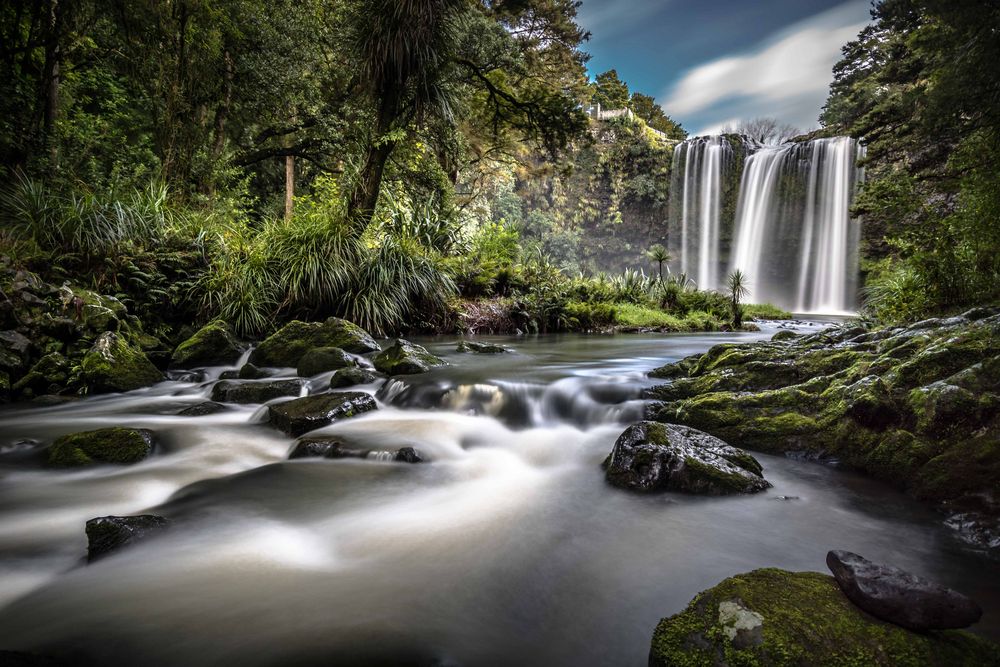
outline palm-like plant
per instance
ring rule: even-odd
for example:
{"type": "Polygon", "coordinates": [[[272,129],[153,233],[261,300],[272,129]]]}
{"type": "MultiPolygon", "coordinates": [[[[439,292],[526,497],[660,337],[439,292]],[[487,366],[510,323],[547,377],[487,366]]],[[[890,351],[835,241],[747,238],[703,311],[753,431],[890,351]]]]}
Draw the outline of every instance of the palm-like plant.
{"type": "Polygon", "coordinates": [[[671,261],[672,257],[665,247],[660,244],[654,244],[645,253],[647,258],[651,261],[657,263],[658,267],[658,272],[659,282],[663,282],[663,264],[671,261]]]}
{"type": "Polygon", "coordinates": [[[733,328],[740,328],[742,325],[743,311],[742,302],[750,293],[747,277],[741,270],[735,269],[729,276],[727,282],[729,294],[732,322],[733,328]]]}

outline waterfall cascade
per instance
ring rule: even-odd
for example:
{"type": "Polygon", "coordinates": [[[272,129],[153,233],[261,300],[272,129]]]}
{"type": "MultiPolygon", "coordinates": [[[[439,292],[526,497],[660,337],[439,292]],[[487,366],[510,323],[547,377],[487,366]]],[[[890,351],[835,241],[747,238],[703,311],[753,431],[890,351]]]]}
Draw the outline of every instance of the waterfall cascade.
{"type": "Polygon", "coordinates": [[[849,209],[856,185],[863,173],[856,165],[864,149],[848,136],[775,146],[761,146],[744,140],[743,150],[733,150],[732,137],[701,137],[680,143],[673,156],[672,211],[669,235],[675,269],[685,273],[705,289],[721,289],[725,272],[740,269],[748,276],[752,300],[772,303],[797,312],[838,313],[854,310],[857,285],[859,225],[849,217],[849,209]]]}

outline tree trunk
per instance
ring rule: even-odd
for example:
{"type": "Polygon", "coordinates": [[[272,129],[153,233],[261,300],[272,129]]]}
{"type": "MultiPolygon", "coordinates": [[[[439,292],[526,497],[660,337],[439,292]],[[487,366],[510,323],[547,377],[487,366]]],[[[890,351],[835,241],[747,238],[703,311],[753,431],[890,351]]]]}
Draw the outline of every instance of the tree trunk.
{"type": "Polygon", "coordinates": [[[357,230],[364,230],[371,223],[377,204],[386,164],[395,146],[395,142],[389,139],[388,135],[398,117],[400,105],[399,91],[391,88],[382,93],[374,134],[374,140],[370,142],[362,169],[348,202],[348,221],[357,230]]]}
{"type": "Polygon", "coordinates": [[[48,22],[48,33],[46,41],[43,82],[44,91],[43,140],[45,145],[48,149],[51,162],[55,165],[58,157],[57,144],[54,138],[54,127],[58,110],[60,78],[60,56],[61,7],[58,0],[50,0],[48,22]]]}
{"type": "Polygon", "coordinates": [[[284,218],[286,222],[291,220],[293,213],[294,187],[295,180],[294,163],[294,156],[290,155],[285,155],[285,201],[284,218]]]}

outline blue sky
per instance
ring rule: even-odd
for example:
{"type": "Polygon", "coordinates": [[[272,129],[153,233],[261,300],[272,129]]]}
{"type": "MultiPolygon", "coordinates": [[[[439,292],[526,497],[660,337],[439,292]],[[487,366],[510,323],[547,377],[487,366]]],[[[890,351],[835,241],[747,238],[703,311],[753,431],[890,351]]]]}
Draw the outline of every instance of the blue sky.
{"type": "Polygon", "coordinates": [[[869,20],[870,0],[583,0],[578,21],[593,34],[584,48],[593,56],[587,66],[592,76],[614,67],[631,88],[654,96],[667,113],[693,134],[709,133],[741,118],[772,116],[805,130],[815,128],[842,45],[854,37],[869,20]]]}

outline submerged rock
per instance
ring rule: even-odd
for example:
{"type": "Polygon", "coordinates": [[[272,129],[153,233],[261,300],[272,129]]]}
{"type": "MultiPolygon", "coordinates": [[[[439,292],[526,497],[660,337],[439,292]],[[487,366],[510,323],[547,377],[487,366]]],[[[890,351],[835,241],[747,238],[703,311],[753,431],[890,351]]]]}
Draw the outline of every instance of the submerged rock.
{"type": "Polygon", "coordinates": [[[487,354],[496,354],[510,352],[507,348],[500,345],[482,342],[470,341],[461,341],[455,349],[459,352],[467,352],[487,354]]]}
{"type": "Polygon", "coordinates": [[[357,365],[357,361],[341,348],[335,347],[318,347],[310,350],[301,357],[297,365],[297,375],[304,377],[311,377],[325,372],[357,365]]]}
{"type": "Polygon", "coordinates": [[[178,416],[189,416],[194,417],[201,416],[205,416],[222,412],[227,411],[227,407],[217,402],[211,401],[205,401],[183,409],[178,412],[178,416]]]}
{"type": "Polygon", "coordinates": [[[371,395],[361,392],[334,392],[305,397],[269,406],[270,421],[273,425],[292,436],[296,436],[340,420],[352,417],[365,412],[377,409],[377,405],[371,395]]]}
{"type": "Polygon", "coordinates": [[[110,516],[100,517],[88,520],[86,524],[86,532],[88,539],[88,562],[92,562],[109,554],[114,551],[132,544],[161,531],[169,525],[168,520],[161,516],[148,514],[133,516],[110,516]]]}
{"type": "Polygon", "coordinates": [[[118,333],[106,332],[101,334],[87,353],[83,356],[80,368],[81,378],[92,393],[129,391],[151,385],[162,380],[164,376],[150,361],[141,349],[131,346],[118,333]]]}
{"type": "Polygon", "coordinates": [[[358,367],[350,367],[337,370],[330,379],[330,388],[335,389],[362,384],[369,384],[376,381],[377,377],[372,371],[358,367]]]}
{"type": "Polygon", "coordinates": [[[364,354],[382,349],[368,333],[353,323],[333,317],[323,322],[313,322],[309,323],[296,320],[287,324],[260,344],[252,353],[249,360],[258,366],[297,367],[299,360],[311,349],[321,347],[336,347],[355,354],[364,354]]]}
{"type": "Polygon", "coordinates": [[[772,486],[761,476],[761,465],[749,454],[701,431],[683,426],[644,421],[631,426],[622,433],[605,463],[607,480],[613,485],[640,492],[675,491],[712,495],[759,492],[772,486]]]}
{"type": "Polygon", "coordinates": [[[391,376],[423,373],[437,366],[446,365],[445,361],[430,353],[423,347],[402,339],[397,339],[394,344],[375,357],[374,364],[377,370],[391,376]]]}
{"type": "Polygon", "coordinates": [[[347,442],[335,436],[315,436],[317,437],[301,438],[295,443],[288,459],[311,458],[319,457],[331,459],[348,458],[367,458],[375,456],[395,461],[410,463],[419,463],[424,461],[421,455],[412,447],[405,447],[394,449],[376,450],[353,446],[347,442]]]}
{"type": "Polygon", "coordinates": [[[277,398],[289,396],[298,396],[305,384],[304,380],[297,378],[269,381],[265,382],[224,380],[219,381],[214,385],[211,396],[213,401],[244,404],[263,403],[277,398]]]}
{"type": "Polygon", "coordinates": [[[46,452],[48,465],[67,467],[91,465],[99,463],[130,464],[143,460],[151,454],[154,443],[153,432],[149,430],[119,427],[112,427],[66,435],[56,439],[46,452]]]}
{"type": "Polygon", "coordinates": [[[898,568],[874,563],[854,553],[834,550],[827,553],[826,562],[842,591],[857,606],[876,617],[903,627],[919,631],[965,628],[975,623],[982,617],[982,610],[977,603],[961,593],[931,582],[898,568]]]}
{"type": "Polygon", "coordinates": [[[652,667],[700,666],[709,667],[733,667],[749,665],[766,665],[770,667],[800,667],[806,665],[860,665],[886,667],[905,665],[1000,665],[1000,647],[982,638],[963,631],[948,630],[930,634],[917,633],[880,620],[861,611],[843,594],[832,577],[814,572],[791,572],[775,569],[761,569],[732,577],[697,595],[683,612],[659,621],[653,635],[648,664],[652,667]]]}
{"type": "Polygon", "coordinates": [[[180,368],[196,366],[225,365],[235,363],[243,353],[243,349],[229,325],[220,320],[215,320],[204,326],[193,335],[179,345],[172,354],[170,364],[174,368],[180,368]]]}

